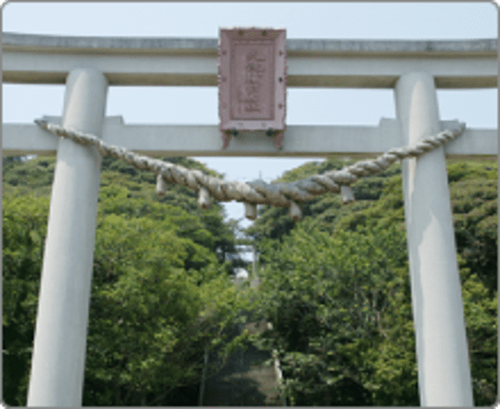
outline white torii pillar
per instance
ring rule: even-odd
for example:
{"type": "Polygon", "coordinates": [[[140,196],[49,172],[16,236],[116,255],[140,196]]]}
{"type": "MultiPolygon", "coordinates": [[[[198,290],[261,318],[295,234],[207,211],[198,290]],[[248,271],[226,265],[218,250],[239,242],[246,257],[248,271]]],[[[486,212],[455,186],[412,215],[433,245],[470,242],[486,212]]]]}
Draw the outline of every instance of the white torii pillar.
{"type": "MultiPolygon", "coordinates": [[[[52,190],[47,234],[44,253],[28,399],[28,406],[76,407],[81,405],[84,374],[89,302],[92,276],[101,157],[97,149],[83,146],[66,139],[60,139],[57,152],[57,159],[52,190]]],[[[90,67],[72,70],[67,79],[62,126],[95,135],[101,135],[105,112],[108,82],[103,74],[90,67]]]]}
{"type": "MultiPolygon", "coordinates": [[[[403,189],[410,269],[413,312],[416,335],[416,348],[418,364],[418,375],[421,406],[435,406],[472,407],[473,401],[468,349],[465,327],[453,223],[444,149],[440,147],[416,159],[403,160],[403,189]]],[[[433,77],[426,73],[416,72],[403,75],[398,81],[395,90],[397,114],[401,124],[404,141],[412,145],[422,138],[440,132],[437,96],[433,77]]]]}

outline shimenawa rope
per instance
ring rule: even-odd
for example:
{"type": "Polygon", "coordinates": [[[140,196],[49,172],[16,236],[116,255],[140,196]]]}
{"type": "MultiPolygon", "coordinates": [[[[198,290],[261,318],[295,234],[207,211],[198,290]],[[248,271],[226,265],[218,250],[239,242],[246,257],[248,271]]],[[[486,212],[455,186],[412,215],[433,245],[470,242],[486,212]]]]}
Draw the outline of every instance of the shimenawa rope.
{"type": "Polygon", "coordinates": [[[383,171],[396,161],[412,157],[416,158],[453,140],[463,133],[466,125],[462,122],[457,130],[446,130],[435,135],[424,138],[413,146],[394,148],[372,160],[359,161],[340,170],[336,170],[310,176],[294,182],[269,184],[261,180],[246,183],[235,181],[227,181],[210,176],[198,170],[191,170],[176,164],[136,154],[124,148],[108,144],[93,135],[67,129],[44,120],[34,120],[40,127],[58,136],[70,139],[82,145],[95,146],[103,156],[109,156],[119,158],[139,169],[153,171],[157,176],[157,193],[161,196],[165,194],[169,183],[181,184],[199,192],[198,202],[201,208],[207,209],[210,204],[210,196],[219,201],[229,201],[234,200],[245,203],[245,216],[253,221],[257,216],[257,204],[269,204],[279,207],[289,207],[292,220],[301,219],[301,211],[296,202],[309,201],[319,195],[329,191],[341,194],[344,204],[355,200],[350,186],[360,178],[383,171]]]}

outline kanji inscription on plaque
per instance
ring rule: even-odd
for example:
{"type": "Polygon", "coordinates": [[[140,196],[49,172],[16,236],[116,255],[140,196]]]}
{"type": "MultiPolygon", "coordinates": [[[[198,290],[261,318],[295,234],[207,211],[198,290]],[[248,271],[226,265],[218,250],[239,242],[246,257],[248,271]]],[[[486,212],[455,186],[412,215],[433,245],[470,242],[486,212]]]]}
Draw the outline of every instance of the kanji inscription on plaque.
{"type": "Polygon", "coordinates": [[[285,126],[286,104],[286,30],[260,29],[256,28],[244,29],[220,29],[219,52],[219,103],[220,129],[223,140],[223,148],[227,147],[232,136],[236,136],[242,131],[264,131],[269,136],[274,136],[276,146],[281,149],[285,126]]]}

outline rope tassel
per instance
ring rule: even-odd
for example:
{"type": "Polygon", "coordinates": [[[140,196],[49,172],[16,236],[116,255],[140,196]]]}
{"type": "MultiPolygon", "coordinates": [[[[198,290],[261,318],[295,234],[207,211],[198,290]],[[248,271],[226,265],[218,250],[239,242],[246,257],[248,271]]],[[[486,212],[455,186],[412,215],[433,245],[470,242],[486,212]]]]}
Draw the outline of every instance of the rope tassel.
{"type": "Polygon", "coordinates": [[[202,186],[199,190],[198,203],[200,207],[204,210],[208,209],[210,206],[210,196],[208,190],[203,187],[202,186]]]}
{"type": "Polygon", "coordinates": [[[344,204],[348,204],[355,201],[355,199],[353,191],[351,187],[346,185],[342,185],[341,188],[341,195],[342,203],[344,204]]]}
{"type": "Polygon", "coordinates": [[[158,196],[162,197],[166,195],[168,188],[167,184],[164,178],[163,178],[161,174],[158,174],[157,177],[157,182],[156,189],[158,196]]]}
{"type": "Polygon", "coordinates": [[[293,221],[297,221],[301,220],[302,216],[302,213],[300,208],[295,202],[291,201],[290,208],[290,217],[291,217],[293,221]]]}
{"type": "Polygon", "coordinates": [[[250,220],[255,220],[257,217],[257,206],[254,204],[245,202],[245,217],[250,220]]]}

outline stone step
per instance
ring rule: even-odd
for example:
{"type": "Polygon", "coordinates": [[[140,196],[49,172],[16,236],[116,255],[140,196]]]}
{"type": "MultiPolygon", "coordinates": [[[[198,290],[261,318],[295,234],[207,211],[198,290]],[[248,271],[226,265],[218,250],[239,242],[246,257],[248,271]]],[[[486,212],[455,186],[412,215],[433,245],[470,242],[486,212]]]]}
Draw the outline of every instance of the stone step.
{"type": "MultiPolygon", "coordinates": [[[[253,346],[249,346],[246,350],[240,349],[230,356],[220,372],[206,380],[204,397],[202,406],[282,406],[278,390],[278,382],[274,366],[264,366],[263,362],[271,358],[271,354],[266,351],[262,351],[253,346]]],[[[249,323],[243,327],[251,333],[260,330],[262,326],[254,323],[249,323]]]]}

